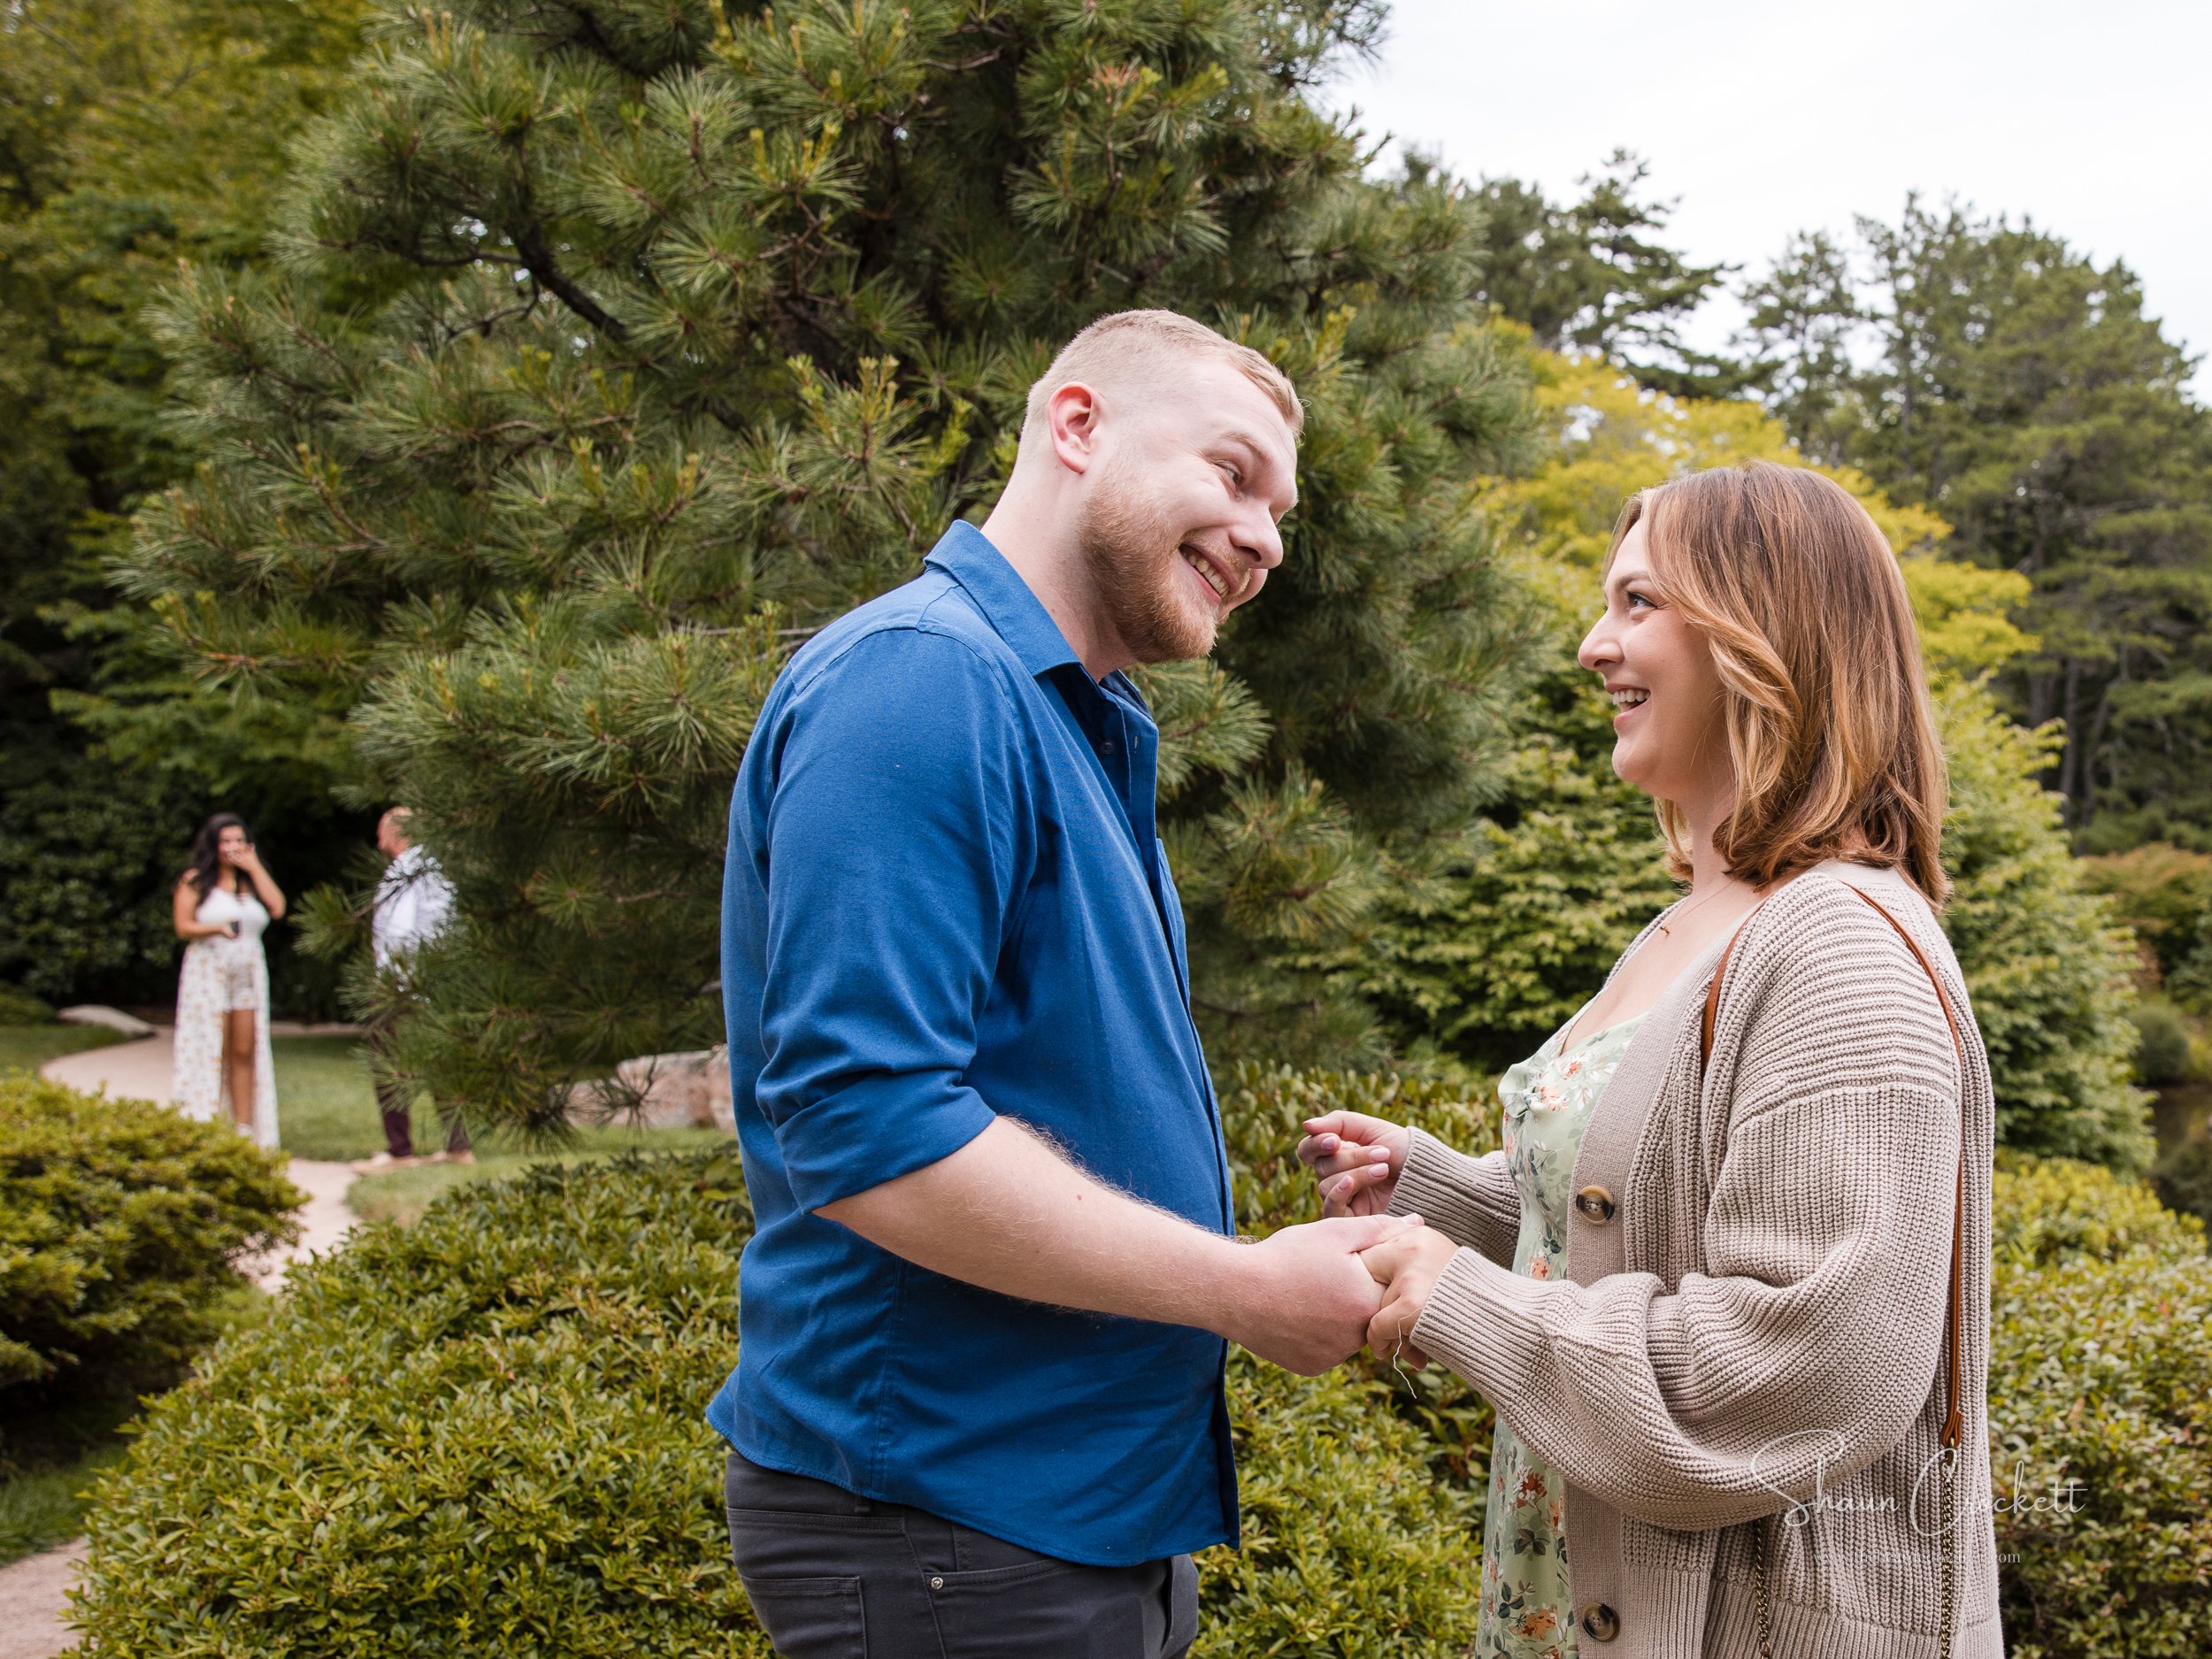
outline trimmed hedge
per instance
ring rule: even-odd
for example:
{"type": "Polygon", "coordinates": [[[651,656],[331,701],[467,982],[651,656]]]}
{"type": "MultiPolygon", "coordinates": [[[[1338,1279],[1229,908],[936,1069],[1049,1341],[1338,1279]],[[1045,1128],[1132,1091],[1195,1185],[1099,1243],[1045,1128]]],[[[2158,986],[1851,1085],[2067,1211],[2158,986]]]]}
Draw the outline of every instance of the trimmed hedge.
{"type": "Polygon", "coordinates": [[[151,1376],[188,1360],[213,1334],[210,1304],[238,1282],[234,1264],[241,1256],[297,1237],[292,1213],[305,1199],[283,1176],[283,1157],[258,1148],[227,1125],[195,1122],[145,1102],[94,1097],[27,1075],[0,1078],[0,1405],[61,1386],[96,1370],[103,1383],[119,1374],[151,1376]]]}
{"type": "MultiPolygon", "coordinates": [[[[733,1156],[700,1153],[534,1171],[449,1194],[409,1231],[380,1225],[305,1272],[265,1326],[222,1344],[197,1379],[155,1406],[128,1466],[103,1479],[79,1602],[88,1655],[312,1656],[764,1655],[729,1561],[719,1502],[720,1445],[700,1415],[735,1354],[736,1256],[750,1226],[733,1156]]],[[[2080,1514],[2000,1515],[2009,1638],[2021,1655],[2192,1653],[2212,1643],[2207,1611],[2186,1586],[2206,1566],[2205,1315],[2211,1280],[2200,1231],[2159,1210],[2140,1188],[2082,1165],[2016,1164],[2001,1174],[1998,1454],[2001,1494],[2016,1458],[2037,1488],[2070,1474],[2085,1482],[2080,1514]]],[[[1202,1557],[1206,1655],[1462,1655],[1472,1645],[1491,1414],[1480,1398],[1438,1369],[1406,1379],[1371,1364],[1303,1380],[1236,1356],[1230,1400],[1244,1475],[1246,1548],[1202,1557]]],[[[1245,1225],[1263,1229],[1313,1212],[1312,1184],[1289,1155],[1298,1118],[1335,1104],[1416,1119],[1462,1146],[1494,1140],[1495,1112],[1453,1101],[1442,1085],[1249,1067],[1224,1102],[1245,1225]]]]}

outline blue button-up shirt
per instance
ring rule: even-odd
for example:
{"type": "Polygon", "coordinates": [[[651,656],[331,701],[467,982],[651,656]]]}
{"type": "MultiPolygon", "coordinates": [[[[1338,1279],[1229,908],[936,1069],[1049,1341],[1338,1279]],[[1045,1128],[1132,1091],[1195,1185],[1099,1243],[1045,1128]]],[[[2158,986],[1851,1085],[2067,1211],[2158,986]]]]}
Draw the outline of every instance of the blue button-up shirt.
{"type": "Polygon", "coordinates": [[[1097,1565],[1130,1565],[1235,1538],[1236,1495],[1217,1338],[1195,1329],[1055,1309],[1004,1296],[919,1269],[813,1211],[953,1154],[1002,1113],[1042,1132],[1097,1178],[1219,1234],[1233,1229],[1218,1113],[1190,1014],[1182,915],[1155,826],[1157,732],[1135,687],[1119,672],[1094,682],[1040,601],[979,530],[955,524],[918,579],[844,616],[795,654],[768,697],[740,770],[733,803],[724,899],[723,979],[738,1131],[757,1230],[741,1257],[741,1359],[708,1416],[735,1448],[757,1463],[924,1509],[1046,1554],[1097,1565]]]}

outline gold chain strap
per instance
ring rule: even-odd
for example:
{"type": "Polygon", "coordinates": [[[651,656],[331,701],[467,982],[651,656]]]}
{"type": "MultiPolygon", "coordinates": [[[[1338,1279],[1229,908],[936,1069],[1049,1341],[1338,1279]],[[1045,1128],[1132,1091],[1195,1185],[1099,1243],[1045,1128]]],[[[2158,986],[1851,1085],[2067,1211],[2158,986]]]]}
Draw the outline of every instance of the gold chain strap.
{"type": "MultiPolygon", "coordinates": [[[[1957,1595],[1955,1550],[1958,1534],[1955,1471],[1960,1452],[1957,1448],[1943,1448],[1938,1455],[1939,1500],[1946,1523],[1941,1554],[1941,1621],[1939,1655],[1948,1659],[1954,1647],[1957,1595]]],[[[1759,1644],[1762,1659],[1773,1659],[1770,1610],[1765,1569],[1769,1522],[1763,1519],[1753,1523],[1754,1561],[1753,1572],[1759,1644]]]]}

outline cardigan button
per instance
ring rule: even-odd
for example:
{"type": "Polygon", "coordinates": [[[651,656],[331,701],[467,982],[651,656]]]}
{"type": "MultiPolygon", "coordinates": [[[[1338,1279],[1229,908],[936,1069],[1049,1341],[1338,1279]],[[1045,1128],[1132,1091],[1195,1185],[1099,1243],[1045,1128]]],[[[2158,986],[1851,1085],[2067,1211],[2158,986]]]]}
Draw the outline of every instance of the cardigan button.
{"type": "Polygon", "coordinates": [[[1618,1617],[1610,1606],[1601,1601],[1594,1601],[1586,1605],[1581,1611],[1578,1623],[1583,1632],[1593,1640],[1601,1642],[1609,1642],[1617,1636],[1619,1630],[1618,1617]]]}
{"type": "Polygon", "coordinates": [[[1610,1193],[1602,1187],[1594,1185],[1581,1189],[1573,1199],[1574,1207],[1586,1219],[1601,1224],[1609,1222],[1617,1213],[1617,1205],[1610,1193]]]}

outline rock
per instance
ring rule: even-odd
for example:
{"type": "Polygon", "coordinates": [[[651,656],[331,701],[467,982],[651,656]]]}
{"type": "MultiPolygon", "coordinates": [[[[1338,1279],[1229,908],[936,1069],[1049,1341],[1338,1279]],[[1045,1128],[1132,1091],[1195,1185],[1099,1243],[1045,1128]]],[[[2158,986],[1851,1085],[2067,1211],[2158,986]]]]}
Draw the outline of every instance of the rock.
{"type": "Polygon", "coordinates": [[[735,1133],[726,1049],[719,1046],[707,1050],[638,1056],[621,1063],[610,1080],[580,1086],[571,1094],[571,1116],[594,1119],[625,1118],[649,1127],[715,1126],[735,1133]]]}
{"type": "Polygon", "coordinates": [[[148,1022],[107,1005],[87,1004],[63,1008],[56,1011],[55,1019],[65,1023],[104,1026],[117,1031],[132,1039],[142,1039],[156,1034],[158,1028],[148,1022]]]}

